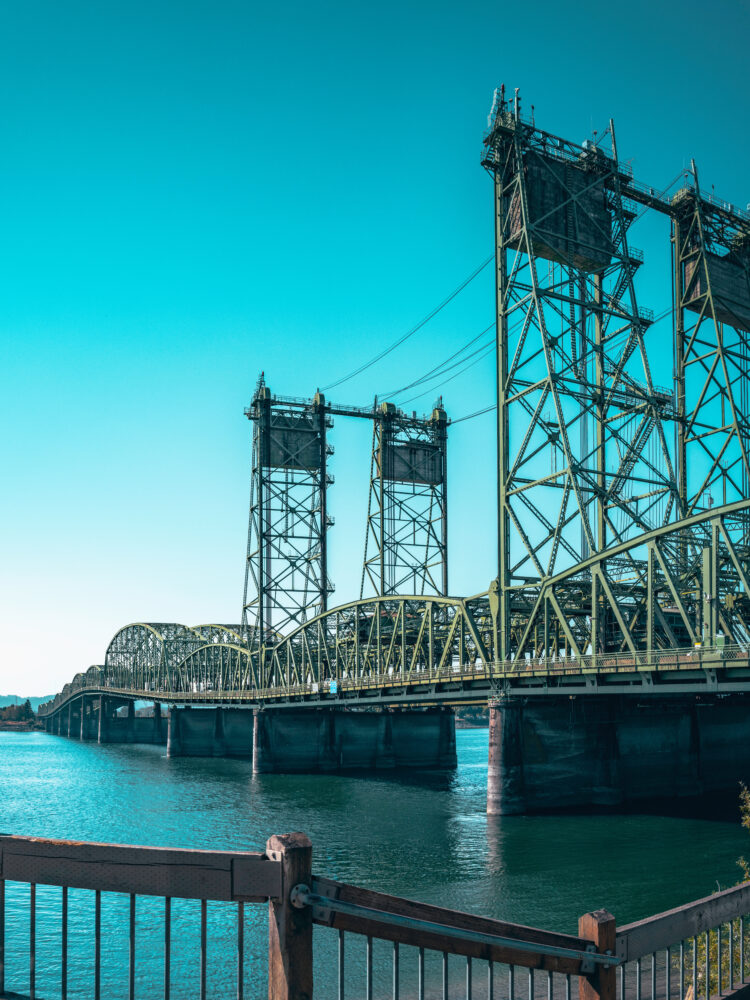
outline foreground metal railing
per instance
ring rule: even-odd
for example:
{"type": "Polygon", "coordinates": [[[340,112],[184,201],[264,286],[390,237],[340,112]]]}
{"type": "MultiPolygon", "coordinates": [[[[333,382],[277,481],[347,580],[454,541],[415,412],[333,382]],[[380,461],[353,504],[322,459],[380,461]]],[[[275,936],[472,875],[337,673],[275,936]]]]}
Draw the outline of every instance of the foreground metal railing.
{"type": "Polygon", "coordinates": [[[706,1000],[735,993],[748,982],[750,882],[619,929],[609,912],[598,909],[579,918],[578,937],[514,924],[389,895],[312,874],[312,846],[304,833],[270,837],[264,853],[165,849],[0,836],[0,997],[36,997],[40,987],[45,995],[99,997],[127,993],[129,1000],[157,992],[164,996],[268,997],[272,1000],[312,1000],[315,977],[319,996],[371,1000],[376,997],[407,998],[546,1000],[619,1000],[706,1000]],[[252,918],[248,940],[246,906],[268,902],[268,950],[258,948],[259,922],[252,918]],[[191,940],[186,922],[174,912],[184,900],[196,901],[200,915],[191,940]],[[125,944],[127,956],[103,977],[103,963],[117,943],[125,944]],[[212,914],[223,905],[223,925],[210,921],[208,903],[212,914]],[[122,903],[119,922],[109,918],[118,898],[122,903]],[[39,969],[40,945],[46,954],[39,969]]]}

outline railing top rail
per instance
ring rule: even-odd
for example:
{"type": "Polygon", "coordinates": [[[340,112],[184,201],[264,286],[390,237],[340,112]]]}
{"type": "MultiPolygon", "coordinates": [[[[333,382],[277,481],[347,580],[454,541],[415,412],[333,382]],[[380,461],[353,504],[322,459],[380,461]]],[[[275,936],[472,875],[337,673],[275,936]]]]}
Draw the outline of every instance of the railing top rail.
{"type": "Polygon", "coordinates": [[[638,958],[661,950],[723,924],[750,913],[750,881],[619,928],[616,939],[616,952],[621,961],[632,961],[638,958]]]}
{"type": "Polygon", "coordinates": [[[313,877],[311,886],[299,885],[293,891],[293,905],[308,905],[313,908],[313,922],[348,932],[454,954],[567,974],[593,971],[594,964],[617,965],[620,959],[613,955],[597,954],[590,940],[465,913],[386,894],[320,877],[313,877]]]}
{"type": "Polygon", "coordinates": [[[261,902],[278,896],[281,891],[281,865],[259,852],[217,851],[80,842],[8,835],[0,835],[0,879],[31,883],[147,895],[230,901],[261,902]]]}

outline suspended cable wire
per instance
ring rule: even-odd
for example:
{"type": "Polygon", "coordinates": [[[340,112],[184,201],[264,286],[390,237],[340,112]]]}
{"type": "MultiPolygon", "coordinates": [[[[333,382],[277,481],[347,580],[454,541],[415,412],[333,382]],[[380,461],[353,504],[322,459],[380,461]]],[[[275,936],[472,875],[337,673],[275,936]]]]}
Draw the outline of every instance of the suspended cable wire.
{"type": "Polygon", "coordinates": [[[386,399],[400,394],[423,383],[435,374],[441,374],[444,366],[464,352],[478,340],[495,328],[494,322],[486,328],[448,357],[412,382],[400,388],[383,393],[378,393],[378,398],[386,399]]]}
{"type": "Polygon", "coordinates": [[[398,405],[402,407],[415,400],[436,391],[457,378],[473,367],[487,356],[494,351],[495,347],[494,338],[493,342],[477,357],[462,369],[443,381],[418,394],[403,401],[397,400],[398,405]]]}
{"type": "Polygon", "coordinates": [[[496,410],[497,408],[497,404],[491,404],[479,410],[459,418],[450,421],[451,425],[461,422],[473,419],[477,417],[496,410]]]}
{"type": "Polygon", "coordinates": [[[381,352],[348,374],[323,387],[324,391],[332,389],[357,376],[381,360],[421,329],[444,308],[480,274],[494,258],[494,253],[487,258],[465,279],[451,293],[448,297],[444,300],[413,327],[381,352]]]}
{"type": "MultiPolygon", "coordinates": [[[[494,335],[490,340],[481,344],[473,351],[450,364],[448,358],[441,366],[437,366],[434,372],[429,378],[425,377],[415,381],[411,386],[406,386],[402,392],[426,383],[432,382],[432,389],[441,385],[446,381],[436,383],[435,379],[441,379],[448,373],[477,355],[481,352],[485,352],[482,357],[486,356],[487,349],[494,347],[494,335]]],[[[390,396],[397,405],[401,405],[400,401],[395,393],[390,396]]]]}

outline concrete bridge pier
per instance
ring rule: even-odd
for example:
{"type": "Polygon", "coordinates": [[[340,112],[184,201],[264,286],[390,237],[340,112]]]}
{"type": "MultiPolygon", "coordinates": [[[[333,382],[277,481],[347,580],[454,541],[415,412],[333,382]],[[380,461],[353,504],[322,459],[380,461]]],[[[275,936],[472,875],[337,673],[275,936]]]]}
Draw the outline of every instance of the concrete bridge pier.
{"type": "Polygon", "coordinates": [[[253,714],[247,709],[222,706],[208,708],[176,707],[172,706],[169,713],[167,749],[167,756],[218,757],[251,758],[253,750],[253,714]]]}
{"type": "Polygon", "coordinates": [[[489,709],[489,736],[487,798],[487,813],[491,815],[510,815],[523,814],[526,810],[523,785],[523,759],[521,749],[521,705],[506,701],[491,703],[489,709]]]}
{"type": "Polygon", "coordinates": [[[657,694],[513,695],[490,707],[490,728],[487,797],[487,814],[513,815],[518,813],[588,808],[620,808],[637,803],[672,801],[709,794],[724,796],[737,795],[740,782],[750,782],[750,697],[743,694],[657,694]]]}
{"type": "Polygon", "coordinates": [[[383,711],[355,711],[339,708],[325,708],[316,710],[294,709],[256,711],[253,720],[253,769],[255,773],[317,773],[368,770],[392,770],[396,768],[449,768],[456,767],[455,728],[453,711],[443,709],[383,711]]]}
{"type": "Polygon", "coordinates": [[[96,716],[96,705],[93,699],[84,695],[80,701],[80,720],[79,737],[81,741],[89,741],[96,738],[98,727],[98,720],[96,716]]]}

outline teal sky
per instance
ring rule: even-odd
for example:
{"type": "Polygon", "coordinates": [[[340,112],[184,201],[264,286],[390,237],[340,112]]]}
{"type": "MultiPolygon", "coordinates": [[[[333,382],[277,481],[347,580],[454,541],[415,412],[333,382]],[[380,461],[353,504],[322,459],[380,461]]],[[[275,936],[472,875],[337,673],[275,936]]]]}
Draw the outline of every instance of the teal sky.
{"type": "MultiPolygon", "coordinates": [[[[243,414],[261,368],[274,392],[305,396],[352,369],[416,323],[492,251],[491,183],[479,165],[481,140],[495,85],[518,86],[544,128],[581,141],[615,117],[621,159],[633,158],[636,174],[659,188],[696,157],[704,185],[743,207],[750,200],[747,47],[750,13],[747,0],[675,3],[392,3],[380,4],[205,2],[7,0],[0,7],[0,309],[2,438],[0,692],[45,695],[102,657],[113,631],[129,621],[234,622],[240,614],[247,524],[250,436],[243,414]]],[[[450,436],[451,591],[482,591],[494,573],[494,439],[490,416],[457,425],[450,436]]],[[[488,271],[400,350],[331,394],[339,401],[363,404],[432,367],[493,321],[492,275],[488,271]]],[[[338,603],[357,595],[363,541],[370,430],[336,421],[331,562],[338,603]]],[[[639,302],[658,311],[669,303],[667,232],[658,222],[633,239],[648,255],[639,302]]],[[[493,401],[491,356],[443,388],[448,413],[458,417],[493,401]]],[[[407,407],[428,411],[438,386],[407,407]]]]}

